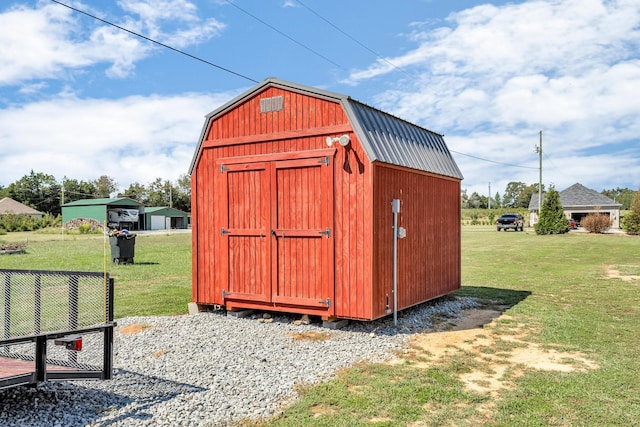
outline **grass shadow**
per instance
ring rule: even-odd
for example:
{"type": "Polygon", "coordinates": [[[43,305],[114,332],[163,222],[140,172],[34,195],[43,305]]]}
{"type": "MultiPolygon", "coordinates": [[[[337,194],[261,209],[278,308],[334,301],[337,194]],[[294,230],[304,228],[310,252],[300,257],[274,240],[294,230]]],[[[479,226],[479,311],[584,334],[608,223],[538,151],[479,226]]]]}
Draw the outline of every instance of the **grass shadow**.
{"type": "MultiPolygon", "coordinates": [[[[339,329],[343,332],[366,333],[377,335],[407,335],[434,332],[443,321],[456,319],[461,320],[465,315],[465,310],[478,309],[483,309],[495,311],[502,313],[526,299],[532,293],[528,291],[523,291],[485,287],[463,286],[460,290],[448,295],[425,302],[399,311],[397,317],[397,324],[394,324],[393,316],[389,315],[373,321],[363,321],[351,320],[343,327],[339,329]]],[[[267,321],[285,324],[293,323],[302,316],[298,314],[271,312],[267,321]]],[[[252,310],[252,314],[248,317],[256,321],[264,321],[263,316],[265,312],[258,310],[252,310]]],[[[320,317],[310,316],[310,323],[324,329],[320,317]]],[[[487,323],[492,319],[487,318],[487,323]]],[[[227,314],[223,310],[222,315],[227,314]]]]}
{"type": "Polygon", "coordinates": [[[481,286],[462,286],[462,288],[454,293],[454,296],[475,298],[488,306],[493,306],[497,309],[504,307],[501,311],[505,311],[509,309],[523,301],[533,293],[531,291],[517,290],[513,290],[501,288],[496,288],[481,286]]]}

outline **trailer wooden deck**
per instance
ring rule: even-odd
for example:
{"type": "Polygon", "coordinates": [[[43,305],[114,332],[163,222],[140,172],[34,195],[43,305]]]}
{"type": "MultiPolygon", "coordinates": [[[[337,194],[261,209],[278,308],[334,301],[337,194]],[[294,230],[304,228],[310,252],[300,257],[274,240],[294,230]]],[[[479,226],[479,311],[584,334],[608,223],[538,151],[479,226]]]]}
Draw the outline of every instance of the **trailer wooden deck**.
{"type": "MultiPolygon", "coordinates": [[[[0,357],[0,380],[15,376],[36,373],[35,361],[27,361],[19,359],[0,357]]],[[[47,371],[74,371],[75,369],[63,366],[48,364],[46,366],[47,371]]]]}

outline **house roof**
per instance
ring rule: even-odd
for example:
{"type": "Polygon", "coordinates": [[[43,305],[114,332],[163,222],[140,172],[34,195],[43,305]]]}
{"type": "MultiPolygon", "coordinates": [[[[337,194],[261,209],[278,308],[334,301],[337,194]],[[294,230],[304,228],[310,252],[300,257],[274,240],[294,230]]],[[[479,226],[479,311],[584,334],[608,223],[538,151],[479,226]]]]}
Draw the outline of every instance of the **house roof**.
{"type": "Polygon", "coordinates": [[[132,199],[124,197],[125,198],[106,198],[88,199],[84,199],[78,200],[64,204],[63,207],[78,206],[91,206],[106,205],[129,206],[133,206],[138,207],[142,205],[142,204],[132,199]]]}
{"type": "Polygon", "coordinates": [[[463,180],[462,174],[445,143],[442,135],[416,125],[355,100],[346,95],[272,78],[268,78],[252,88],[208,114],[204,123],[189,171],[192,174],[201,151],[208,128],[213,119],[231,109],[238,103],[254,95],[269,86],[273,86],[286,90],[337,102],[341,104],[353,129],[362,145],[368,158],[372,162],[376,161],[434,173],[463,180]]]}
{"type": "Polygon", "coordinates": [[[10,198],[6,197],[0,200],[0,214],[14,214],[21,215],[19,214],[28,215],[44,215],[43,213],[10,198]]]}
{"type": "MultiPolygon", "coordinates": [[[[609,208],[620,208],[622,205],[616,202],[612,199],[594,190],[588,188],[579,183],[577,183],[558,193],[560,197],[560,202],[564,208],[587,207],[596,208],[594,207],[609,208]]],[[[532,195],[528,210],[537,210],[538,206],[538,194],[536,193],[532,195]]],[[[543,202],[544,200],[544,192],[543,194],[543,202]]]]}

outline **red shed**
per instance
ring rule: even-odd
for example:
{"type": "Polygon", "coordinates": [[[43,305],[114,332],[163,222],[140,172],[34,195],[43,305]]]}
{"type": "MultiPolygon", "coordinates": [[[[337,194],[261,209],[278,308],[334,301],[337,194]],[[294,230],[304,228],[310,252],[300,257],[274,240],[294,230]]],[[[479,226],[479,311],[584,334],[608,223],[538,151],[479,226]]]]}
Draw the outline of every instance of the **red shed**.
{"type": "Polygon", "coordinates": [[[441,135],[403,120],[341,94],[270,78],[207,115],[190,169],[192,183],[193,299],[198,306],[219,305],[232,309],[243,308],[317,315],[326,320],[334,318],[372,320],[392,313],[396,285],[398,311],[460,289],[461,277],[460,192],[461,174],[441,135]],[[394,281],[394,241],[397,245],[396,277],[394,281]],[[399,200],[399,211],[392,211],[392,200],[399,200]],[[395,230],[407,236],[396,241],[395,230]]]}

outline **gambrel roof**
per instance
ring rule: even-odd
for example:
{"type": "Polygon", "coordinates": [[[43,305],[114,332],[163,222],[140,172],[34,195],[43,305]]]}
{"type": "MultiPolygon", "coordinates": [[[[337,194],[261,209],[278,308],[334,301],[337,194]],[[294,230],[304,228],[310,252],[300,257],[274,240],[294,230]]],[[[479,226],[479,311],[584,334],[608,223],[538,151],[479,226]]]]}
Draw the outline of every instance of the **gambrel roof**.
{"type": "Polygon", "coordinates": [[[357,101],[346,95],[272,78],[269,78],[260,83],[207,115],[189,171],[193,172],[209,127],[215,117],[223,114],[245,100],[268,87],[275,87],[310,96],[339,102],[343,108],[354,131],[362,145],[370,162],[377,161],[433,173],[462,180],[463,176],[446,145],[442,135],[357,101]]]}

